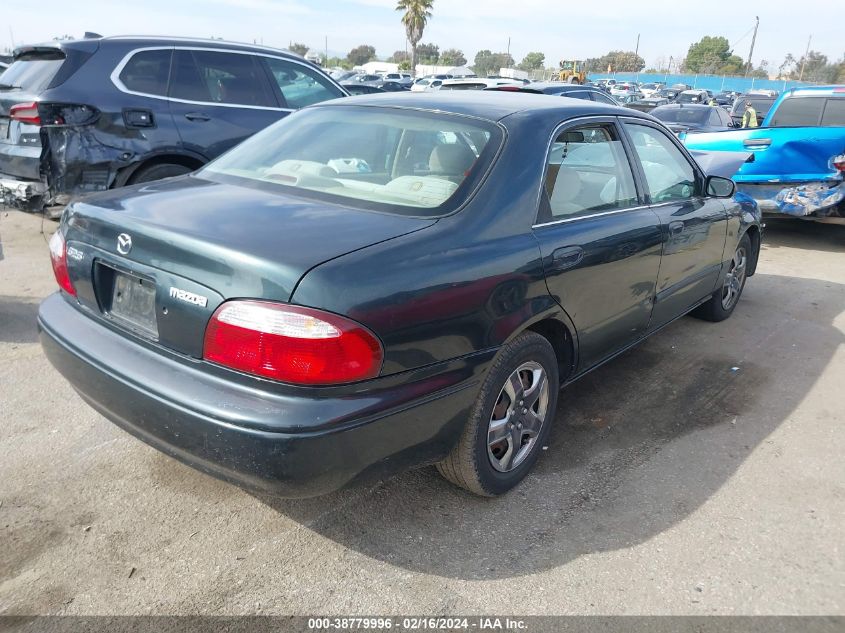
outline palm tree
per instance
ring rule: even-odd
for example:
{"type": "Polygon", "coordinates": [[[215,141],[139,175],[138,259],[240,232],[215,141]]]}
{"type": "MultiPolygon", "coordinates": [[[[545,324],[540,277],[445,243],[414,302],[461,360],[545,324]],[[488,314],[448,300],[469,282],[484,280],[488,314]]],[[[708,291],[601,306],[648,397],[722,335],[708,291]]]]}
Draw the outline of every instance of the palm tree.
{"type": "Polygon", "coordinates": [[[396,11],[404,11],[401,21],[405,27],[407,38],[411,45],[412,50],[411,71],[415,72],[417,61],[417,44],[421,40],[426,23],[432,14],[431,11],[434,0],[397,0],[396,11]]]}

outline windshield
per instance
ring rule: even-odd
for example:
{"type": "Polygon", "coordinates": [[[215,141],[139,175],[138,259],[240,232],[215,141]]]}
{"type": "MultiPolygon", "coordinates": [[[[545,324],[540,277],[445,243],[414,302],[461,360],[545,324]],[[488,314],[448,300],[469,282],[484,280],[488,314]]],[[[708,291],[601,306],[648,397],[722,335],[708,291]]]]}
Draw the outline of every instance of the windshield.
{"type": "Polygon", "coordinates": [[[435,216],[455,210],[463,203],[489,168],[503,136],[496,124],[465,117],[380,107],[335,106],[306,109],[291,115],[250,138],[203,169],[203,177],[235,179],[236,183],[372,209],[411,215],[435,216]]]}
{"type": "Polygon", "coordinates": [[[21,89],[31,93],[36,93],[45,89],[56,75],[64,62],[65,56],[60,50],[54,52],[25,55],[20,57],[0,75],[0,84],[21,89]]]}
{"type": "Polygon", "coordinates": [[[683,108],[670,107],[666,108],[657,108],[650,113],[663,122],[677,123],[700,124],[705,122],[711,111],[705,108],[683,108]]]}

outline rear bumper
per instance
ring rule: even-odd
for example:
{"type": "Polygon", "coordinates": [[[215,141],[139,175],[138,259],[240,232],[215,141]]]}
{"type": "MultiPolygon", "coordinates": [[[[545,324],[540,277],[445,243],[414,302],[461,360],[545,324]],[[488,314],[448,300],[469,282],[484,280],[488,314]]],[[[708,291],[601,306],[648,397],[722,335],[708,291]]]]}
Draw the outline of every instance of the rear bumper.
{"type": "Polygon", "coordinates": [[[794,183],[737,183],[738,190],[754,198],[762,212],[768,214],[777,214],[797,217],[814,216],[825,217],[834,214],[834,210],[845,198],[845,181],[813,181],[794,183]]]}
{"type": "Polygon", "coordinates": [[[442,459],[457,441],[479,388],[480,378],[495,352],[491,351],[402,375],[377,380],[378,389],[323,396],[324,390],[300,390],[300,394],[281,393],[276,386],[234,381],[204,370],[203,363],[168,356],[101,325],[57,293],[41,303],[38,319],[41,342],[47,357],[90,405],[114,423],[158,449],[198,469],[228,481],[290,497],[307,497],[331,492],[358,478],[376,478],[442,459]]]}

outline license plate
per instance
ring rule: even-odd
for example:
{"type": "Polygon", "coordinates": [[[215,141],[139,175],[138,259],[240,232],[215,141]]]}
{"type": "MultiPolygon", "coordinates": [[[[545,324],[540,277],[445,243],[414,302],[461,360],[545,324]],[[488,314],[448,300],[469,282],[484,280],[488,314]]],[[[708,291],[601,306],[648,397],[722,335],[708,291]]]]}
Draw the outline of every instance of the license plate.
{"type": "Polygon", "coordinates": [[[115,271],[114,283],[111,306],[109,313],[114,318],[153,337],[158,337],[155,309],[156,287],[151,281],[115,271]]]}

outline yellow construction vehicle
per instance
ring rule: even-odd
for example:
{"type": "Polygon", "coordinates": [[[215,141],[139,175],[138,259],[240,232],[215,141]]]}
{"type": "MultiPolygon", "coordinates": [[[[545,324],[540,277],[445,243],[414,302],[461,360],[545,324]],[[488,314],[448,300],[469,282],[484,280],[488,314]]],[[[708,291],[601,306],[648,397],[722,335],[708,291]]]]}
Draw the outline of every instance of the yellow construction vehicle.
{"type": "Polygon", "coordinates": [[[559,73],[559,80],[562,81],[574,84],[584,84],[587,79],[587,75],[584,62],[575,60],[563,60],[558,63],[561,69],[559,73]]]}

